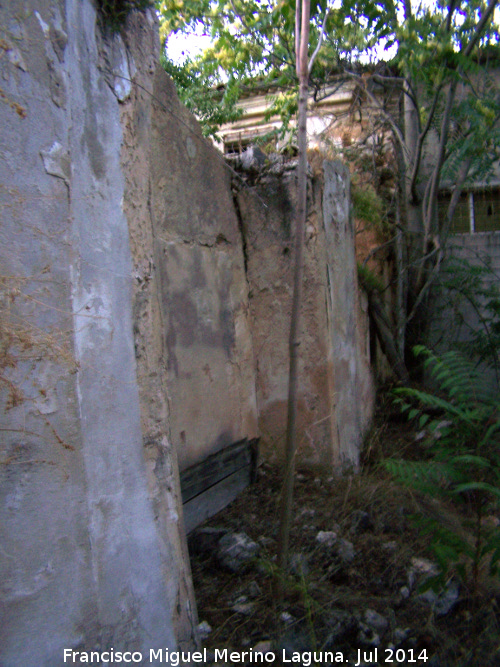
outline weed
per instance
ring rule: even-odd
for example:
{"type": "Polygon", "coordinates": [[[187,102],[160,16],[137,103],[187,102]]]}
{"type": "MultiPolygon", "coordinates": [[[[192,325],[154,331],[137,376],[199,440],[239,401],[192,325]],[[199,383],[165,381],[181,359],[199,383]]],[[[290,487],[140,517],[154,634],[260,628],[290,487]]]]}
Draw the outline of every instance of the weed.
{"type": "Polygon", "coordinates": [[[368,183],[362,183],[359,178],[355,174],[352,179],[351,190],[352,204],[354,217],[363,221],[380,232],[384,231],[383,226],[384,206],[383,201],[377,193],[372,184],[368,183]]]}
{"type": "Polygon", "coordinates": [[[384,293],[384,286],[382,282],[378,276],[367,266],[358,262],[357,265],[357,272],[359,283],[368,294],[373,292],[384,293]]]}

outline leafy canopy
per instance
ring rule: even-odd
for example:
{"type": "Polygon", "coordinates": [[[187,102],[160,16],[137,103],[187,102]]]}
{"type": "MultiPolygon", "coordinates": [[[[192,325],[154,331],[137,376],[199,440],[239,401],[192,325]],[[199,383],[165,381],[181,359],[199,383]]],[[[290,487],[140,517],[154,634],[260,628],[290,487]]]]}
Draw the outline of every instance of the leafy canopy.
{"type": "MultiPolygon", "coordinates": [[[[165,67],[177,84],[181,98],[200,116],[207,134],[213,134],[217,126],[226,120],[234,120],[234,105],[241,95],[255,89],[272,87],[293,93],[278,98],[271,112],[280,112],[285,120],[294,114],[296,86],[294,28],[296,0],[156,0],[160,19],[161,38],[165,42],[171,34],[195,35],[200,32],[211,37],[212,45],[200,55],[188,58],[180,65],[164,60],[165,67]],[[225,84],[219,92],[215,90],[219,84],[225,84]]],[[[312,0],[311,7],[310,54],[316,47],[324,26],[324,41],[311,73],[311,82],[316,96],[321,95],[325,83],[360,63],[374,63],[381,60],[390,61],[391,72],[422,81],[430,92],[459,70],[470,70],[471,59],[462,57],[487,4],[479,0],[475,0],[429,3],[392,0],[348,0],[330,3],[325,0],[312,0]]],[[[474,50],[474,54],[490,45],[498,45],[498,26],[490,22],[474,50]]],[[[476,106],[476,112],[492,123],[497,110],[487,105],[483,110],[476,106]]]]}

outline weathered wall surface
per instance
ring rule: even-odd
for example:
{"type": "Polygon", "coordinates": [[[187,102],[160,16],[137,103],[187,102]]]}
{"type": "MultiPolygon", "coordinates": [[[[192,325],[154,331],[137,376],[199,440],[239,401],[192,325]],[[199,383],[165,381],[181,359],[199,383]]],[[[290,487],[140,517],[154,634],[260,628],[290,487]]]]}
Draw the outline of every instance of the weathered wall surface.
{"type": "MultiPolygon", "coordinates": [[[[288,345],[292,296],[294,253],[293,225],[296,205],[295,170],[280,177],[269,176],[255,189],[242,189],[238,194],[238,202],[245,239],[256,372],[260,432],[265,453],[272,456],[283,453],[286,428],[288,381],[288,345]]],[[[338,454],[338,444],[332,429],[332,367],[325,335],[327,324],[326,299],[326,275],[319,268],[324,262],[321,229],[321,211],[318,205],[319,190],[310,188],[309,192],[303,310],[301,326],[302,338],[299,366],[299,451],[308,461],[316,463],[327,461],[331,465],[338,454]]]]}
{"type": "Polygon", "coordinates": [[[366,322],[366,307],[364,317],[360,306],[355,252],[354,225],[351,213],[350,180],[348,167],[339,162],[324,162],[324,188],[322,201],[323,227],[325,242],[328,297],[327,302],[329,319],[328,334],[330,342],[329,353],[333,365],[334,381],[334,421],[338,439],[341,462],[358,465],[364,432],[373,412],[374,391],[370,369],[367,345],[368,332],[366,322]]]}
{"type": "MultiPolygon", "coordinates": [[[[350,201],[348,173],[337,163],[325,163],[324,183],[316,179],[310,182],[306,236],[304,300],[301,326],[302,336],[299,369],[299,457],[305,462],[325,465],[330,468],[358,464],[360,445],[373,402],[373,390],[366,351],[366,332],[358,327],[356,273],[352,219],[349,214],[350,201]]],[[[293,171],[281,177],[268,176],[255,190],[243,189],[238,193],[238,204],[245,238],[256,371],[259,422],[263,446],[271,455],[282,451],[285,436],[288,375],[288,349],[294,258],[293,224],[295,212],[295,175],[293,171]]]]}
{"type": "Polygon", "coordinates": [[[155,114],[152,135],[154,149],[152,171],[155,186],[151,200],[156,240],[156,263],[161,281],[163,330],[166,349],[166,380],[168,389],[172,440],[176,446],[181,470],[199,461],[208,455],[244,437],[257,436],[257,415],[252,342],[248,317],[248,288],[245,275],[242,243],[230,188],[231,175],[217,151],[202,136],[197,122],[178,102],[173,83],[160,71],[155,79],[155,97],[162,111],[155,114]]]}
{"type": "MultiPolygon", "coordinates": [[[[46,0],[35,4],[14,2],[1,7],[2,88],[5,96],[0,108],[2,168],[0,274],[2,278],[1,441],[0,662],[2,666],[53,667],[63,663],[63,649],[96,650],[110,648],[143,652],[148,665],[150,648],[173,648],[191,639],[195,613],[189,597],[189,569],[182,559],[184,553],[177,476],[165,424],[167,415],[164,397],[153,393],[149,406],[147,381],[158,391],[158,379],[148,377],[161,355],[161,339],[147,340],[148,330],[138,324],[134,342],[133,321],[140,322],[140,283],[148,279],[133,241],[136,272],[135,302],[132,298],[132,262],[129,234],[134,147],[123,142],[119,103],[126,98],[128,70],[149,65],[151,83],[155,64],[137,57],[144,37],[154,33],[153,13],[135,26],[139,34],[128,33],[129,51],[118,41],[102,41],[91,2],[46,0]],[[138,381],[134,345],[142,340],[147,348],[148,363],[140,363],[138,381]]],[[[134,120],[147,140],[151,103],[135,97],[121,116],[134,120]]],[[[153,297],[150,308],[159,317],[153,297]]]]}
{"type": "MultiPolygon", "coordinates": [[[[164,323],[166,316],[163,306],[159,268],[162,262],[153,202],[160,195],[157,172],[171,174],[179,168],[158,145],[154,131],[158,117],[165,117],[174,127],[179,120],[159,102],[158,81],[165,83],[166,77],[158,62],[159,48],[158,34],[152,12],[134,12],[129,16],[123,38],[114,36],[108,58],[110,73],[107,78],[120,100],[121,123],[123,130],[121,158],[125,182],[123,208],[127,218],[132,258],[133,293],[132,298],[134,343],[143,435],[150,493],[152,497],[155,517],[160,529],[162,553],[166,556],[175,548],[172,564],[166,557],[167,572],[178,572],[176,599],[173,620],[176,637],[181,648],[194,642],[193,629],[196,625],[196,609],[185,540],[176,539],[179,530],[183,531],[182,507],[177,501],[180,491],[177,450],[171,436],[168,394],[167,350],[164,323]]],[[[169,101],[171,108],[176,100],[175,93],[169,101]]],[[[197,197],[193,187],[192,197],[197,197]]]]}

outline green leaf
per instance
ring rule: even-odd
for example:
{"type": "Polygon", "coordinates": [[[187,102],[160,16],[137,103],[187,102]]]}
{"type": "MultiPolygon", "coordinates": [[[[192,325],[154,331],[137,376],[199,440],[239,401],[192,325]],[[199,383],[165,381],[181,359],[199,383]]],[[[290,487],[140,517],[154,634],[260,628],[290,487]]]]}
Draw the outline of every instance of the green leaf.
{"type": "Polygon", "coordinates": [[[426,414],[422,414],[419,419],[419,428],[422,429],[427,423],[430,417],[426,414]]]}
{"type": "Polygon", "coordinates": [[[462,454],[464,455],[454,456],[453,459],[453,464],[463,464],[474,465],[485,468],[491,468],[491,464],[489,460],[483,457],[475,455],[469,454],[462,454]]]}
{"type": "Polygon", "coordinates": [[[472,481],[467,483],[461,484],[456,486],[453,491],[454,494],[458,494],[471,491],[483,491],[496,497],[500,500],[500,488],[491,485],[485,482],[476,481],[472,481]]]}

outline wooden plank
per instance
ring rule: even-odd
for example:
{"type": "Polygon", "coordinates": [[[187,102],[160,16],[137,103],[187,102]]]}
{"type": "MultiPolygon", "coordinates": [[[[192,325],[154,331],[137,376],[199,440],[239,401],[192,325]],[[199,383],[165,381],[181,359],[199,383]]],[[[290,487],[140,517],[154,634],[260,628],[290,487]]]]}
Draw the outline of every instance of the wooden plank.
{"type": "Polygon", "coordinates": [[[233,500],[249,485],[252,478],[252,469],[250,465],[227,477],[215,485],[190,500],[183,505],[184,518],[186,533],[189,533],[204,521],[223,509],[233,500]]]}
{"type": "Polygon", "coordinates": [[[209,456],[201,462],[182,472],[180,476],[185,526],[187,534],[204,521],[223,509],[233,500],[254,480],[256,472],[258,459],[258,438],[249,441],[245,438],[209,456]]]}
{"type": "Polygon", "coordinates": [[[183,503],[187,502],[241,469],[247,467],[251,467],[256,464],[256,443],[254,439],[250,442],[245,438],[209,456],[199,463],[180,473],[182,497],[183,503]]]}

